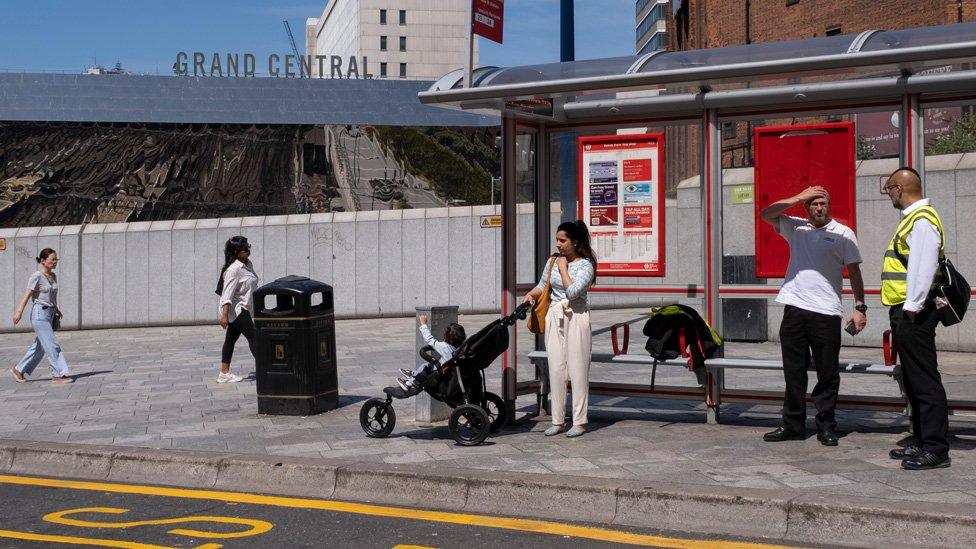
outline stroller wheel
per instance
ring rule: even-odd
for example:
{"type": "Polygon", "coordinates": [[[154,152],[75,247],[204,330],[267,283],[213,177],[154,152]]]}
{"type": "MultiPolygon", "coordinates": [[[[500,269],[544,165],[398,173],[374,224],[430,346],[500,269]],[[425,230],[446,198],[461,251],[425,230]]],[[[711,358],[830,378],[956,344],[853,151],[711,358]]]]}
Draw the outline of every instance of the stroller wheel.
{"type": "Polygon", "coordinates": [[[468,404],[464,404],[455,409],[452,413],[448,425],[451,435],[458,444],[464,446],[473,446],[482,443],[487,437],[491,428],[491,422],[486,412],[479,406],[468,404]]]}
{"type": "Polygon", "coordinates": [[[490,431],[495,432],[502,427],[505,421],[504,411],[505,407],[504,401],[499,395],[489,392],[485,392],[482,404],[482,407],[488,415],[490,420],[490,431]]]}
{"type": "Polygon", "coordinates": [[[375,438],[381,438],[386,437],[393,431],[396,421],[396,416],[392,405],[382,398],[372,398],[365,402],[360,411],[360,420],[361,426],[368,437],[375,438]]]}

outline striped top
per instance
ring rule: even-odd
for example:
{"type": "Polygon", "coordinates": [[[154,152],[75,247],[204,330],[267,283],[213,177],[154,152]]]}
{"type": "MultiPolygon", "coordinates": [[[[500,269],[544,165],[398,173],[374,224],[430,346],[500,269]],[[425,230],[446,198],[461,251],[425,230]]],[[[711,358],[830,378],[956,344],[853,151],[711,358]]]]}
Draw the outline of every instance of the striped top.
{"type": "MultiPolygon", "coordinates": [[[[564,299],[575,301],[580,300],[585,302],[588,298],[587,291],[592,285],[595,279],[595,271],[593,263],[586,259],[579,258],[568,264],[568,271],[572,284],[568,287],[564,287],[558,268],[553,264],[550,277],[551,287],[550,298],[554,303],[564,299]]],[[[545,275],[555,258],[551,258],[547,263],[539,282],[536,287],[542,289],[545,282],[545,275]]]]}

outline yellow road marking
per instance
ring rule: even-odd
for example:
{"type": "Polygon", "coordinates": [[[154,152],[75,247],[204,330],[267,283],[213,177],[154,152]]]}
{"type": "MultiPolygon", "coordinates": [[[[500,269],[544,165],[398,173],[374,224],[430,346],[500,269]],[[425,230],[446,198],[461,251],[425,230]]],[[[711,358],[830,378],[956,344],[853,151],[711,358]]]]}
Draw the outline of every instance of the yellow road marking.
{"type": "Polygon", "coordinates": [[[310,509],[435,522],[471,525],[475,526],[590,539],[615,543],[655,547],[709,549],[777,549],[785,546],[745,542],[691,539],[630,533],[621,531],[528,519],[507,518],[403,508],[325,500],[306,499],[220,491],[119,484],[0,475],[0,483],[105,492],[208,500],[290,508],[310,509]]]}
{"type": "MultiPolygon", "coordinates": [[[[0,530],[0,538],[15,539],[29,541],[45,542],[72,545],[80,545],[132,549],[175,549],[170,547],[134,542],[106,539],[91,538],[31,533],[6,530],[0,530]]],[[[203,544],[194,549],[218,549],[223,547],[219,544],[203,544]]]]}
{"type": "Polygon", "coordinates": [[[72,515],[80,513],[94,513],[121,514],[128,513],[128,509],[101,507],[89,507],[50,513],[44,516],[43,520],[54,523],[79,527],[106,528],[127,528],[151,525],[165,525],[192,522],[213,522],[249,526],[249,530],[238,532],[221,533],[177,528],[168,531],[168,533],[190,537],[212,538],[225,539],[252,536],[262,534],[272,529],[272,523],[260,520],[217,516],[193,516],[165,519],[158,519],[124,522],[98,522],[67,518],[67,515],[72,515]]]}

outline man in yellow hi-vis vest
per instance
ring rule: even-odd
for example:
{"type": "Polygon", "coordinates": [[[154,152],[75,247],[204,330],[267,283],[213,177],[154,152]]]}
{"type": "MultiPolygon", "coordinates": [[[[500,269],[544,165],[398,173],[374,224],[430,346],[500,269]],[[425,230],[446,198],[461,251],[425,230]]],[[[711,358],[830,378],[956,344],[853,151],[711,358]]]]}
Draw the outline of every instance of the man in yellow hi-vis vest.
{"type": "Polygon", "coordinates": [[[902,218],[885,252],[882,273],[882,303],[890,308],[890,323],[897,343],[905,393],[911,408],[911,419],[914,438],[907,440],[905,446],[891,451],[889,457],[902,460],[902,467],[911,470],[923,470],[949,466],[947,397],[938,371],[935,329],[939,320],[929,293],[936,276],[939,259],[944,256],[945,236],[941,219],[928,199],[923,198],[920,175],[915,170],[906,167],[896,170],[888,179],[884,188],[894,207],[901,210],[902,218]]]}

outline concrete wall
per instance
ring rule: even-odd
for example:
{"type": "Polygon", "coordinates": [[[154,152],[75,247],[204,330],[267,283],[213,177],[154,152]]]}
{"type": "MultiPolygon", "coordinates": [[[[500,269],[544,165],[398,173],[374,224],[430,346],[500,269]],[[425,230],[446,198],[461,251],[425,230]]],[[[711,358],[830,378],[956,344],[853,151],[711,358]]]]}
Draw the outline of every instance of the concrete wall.
{"type": "MultiPolygon", "coordinates": [[[[11,331],[11,314],[30,274],[36,269],[35,256],[46,246],[58,251],[61,261],[57,271],[65,328],[84,328],[213,323],[217,313],[217,297],[214,292],[222,260],[223,243],[232,235],[243,234],[253,244],[252,260],[263,284],[290,273],[307,276],[334,285],[336,313],[342,317],[412,315],[416,306],[453,304],[465,311],[498,311],[500,300],[500,229],[480,227],[481,216],[501,213],[497,206],[354,212],[343,213],[106,224],[82,226],[0,229],[7,246],[0,254],[0,330],[11,331]]],[[[520,252],[519,269],[528,283],[533,277],[532,218],[531,205],[524,204],[519,207],[520,252]]],[[[29,322],[22,321],[18,330],[30,329],[29,322]]],[[[558,223],[559,210],[552,211],[553,221],[558,223]]]]}

